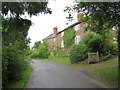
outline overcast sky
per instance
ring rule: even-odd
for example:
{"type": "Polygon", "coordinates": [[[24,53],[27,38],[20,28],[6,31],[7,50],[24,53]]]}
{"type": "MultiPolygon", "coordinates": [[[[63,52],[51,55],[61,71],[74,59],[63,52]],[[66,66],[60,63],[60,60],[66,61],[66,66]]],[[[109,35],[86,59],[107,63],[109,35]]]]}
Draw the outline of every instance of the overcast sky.
{"type": "Polygon", "coordinates": [[[68,21],[66,18],[68,15],[68,13],[66,12],[64,12],[65,7],[68,6],[73,5],[74,0],[49,0],[49,2],[48,7],[51,8],[52,12],[52,14],[41,14],[38,16],[33,16],[30,18],[29,19],[34,23],[30,28],[28,33],[28,37],[32,38],[31,39],[30,47],[32,47],[36,41],[42,41],[42,39],[53,33],[53,27],[57,27],[56,26],[58,27],[58,31],[60,31],[65,28],[69,25],[70,25],[76,22],[77,20],[77,15],[76,13],[72,14],[74,15],[74,20],[67,25],[65,24],[69,22],[68,21]]]}

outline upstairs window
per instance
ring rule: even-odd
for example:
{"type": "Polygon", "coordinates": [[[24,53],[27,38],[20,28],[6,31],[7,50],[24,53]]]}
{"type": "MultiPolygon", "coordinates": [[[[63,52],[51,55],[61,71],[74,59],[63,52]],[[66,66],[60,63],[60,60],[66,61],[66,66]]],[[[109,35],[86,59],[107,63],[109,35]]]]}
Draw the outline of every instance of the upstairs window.
{"type": "Polygon", "coordinates": [[[64,47],[64,41],[61,41],[61,47],[64,47]]]}
{"type": "Polygon", "coordinates": [[[53,38],[53,42],[56,42],[56,38],[53,38]]]}
{"type": "Polygon", "coordinates": [[[80,42],[80,36],[76,36],[75,39],[76,44],[79,44],[80,42]]]}
{"type": "Polygon", "coordinates": [[[79,24],[75,26],[75,30],[78,31],[76,30],[80,30],[80,25],[79,24]]]}
{"type": "Polygon", "coordinates": [[[57,49],[55,48],[57,47],[53,46],[53,50],[57,49]]]}

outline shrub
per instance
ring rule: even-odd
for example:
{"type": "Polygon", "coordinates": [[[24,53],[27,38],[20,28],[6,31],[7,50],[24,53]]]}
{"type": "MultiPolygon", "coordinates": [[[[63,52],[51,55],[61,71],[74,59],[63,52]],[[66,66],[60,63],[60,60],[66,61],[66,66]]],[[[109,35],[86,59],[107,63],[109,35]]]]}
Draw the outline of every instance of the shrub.
{"type": "Polygon", "coordinates": [[[45,49],[46,50],[41,50],[38,55],[39,58],[48,58],[50,54],[50,52],[49,51],[45,49]]]}
{"type": "Polygon", "coordinates": [[[87,58],[87,53],[88,49],[86,45],[83,43],[79,43],[81,44],[76,44],[71,47],[70,52],[70,57],[71,63],[77,63],[81,61],[82,61],[87,58]]]}
{"type": "Polygon", "coordinates": [[[31,54],[31,58],[48,58],[50,54],[50,51],[48,49],[48,43],[46,42],[44,42],[40,44],[35,51],[31,54]]]}
{"type": "Polygon", "coordinates": [[[30,55],[31,57],[32,58],[38,58],[39,53],[38,52],[34,52],[30,55]]]}
{"type": "Polygon", "coordinates": [[[110,53],[110,54],[115,55],[119,54],[118,53],[118,44],[114,44],[111,46],[110,53]]]}
{"type": "Polygon", "coordinates": [[[83,42],[86,44],[89,49],[89,51],[94,52],[98,51],[101,52],[103,46],[102,45],[102,38],[99,34],[93,33],[87,33],[83,38],[83,42]]]}
{"type": "Polygon", "coordinates": [[[13,46],[8,46],[10,47],[4,46],[2,49],[2,53],[3,51],[2,56],[2,77],[3,75],[2,80],[3,87],[10,83],[10,82],[14,80],[15,81],[17,81],[21,79],[22,77],[22,72],[27,68],[28,64],[24,59],[25,59],[23,56],[22,51],[15,48],[17,47],[13,46]]]}

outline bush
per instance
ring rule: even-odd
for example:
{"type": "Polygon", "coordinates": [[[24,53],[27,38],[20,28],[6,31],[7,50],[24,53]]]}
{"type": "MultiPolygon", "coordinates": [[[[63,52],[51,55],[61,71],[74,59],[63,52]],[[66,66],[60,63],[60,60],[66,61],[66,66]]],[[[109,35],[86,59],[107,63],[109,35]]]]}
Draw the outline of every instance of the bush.
{"type": "Polygon", "coordinates": [[[48,58],[50,54],[51,53],[47,50],[41,50],[38,55],[39,58],[48,58]]]}
{"type": "Polygon", "coordinates": [[[87,33],[83,38],[83,42],[86,44],[89,49],[90,52],[97,52],[97,51],[101,52],[103,46],[102,45],[102,38],[99,34],[91,33],[87,33]]]}
{"type": "Polygon", "coordinates": [[[38,52],[34,52],[29,56],[32,58],[38,58],[39,53],[38,52]]]}
{"type": "Polygon", "coordinates": [[[115,55],[119,54],[118,53],[118,44],[114,44],[111,46],[110,53],[110,54],[115,55]]]}
{"type": "Polygon", "coordinates": [[[41,43],[35,51],[31,54],[31,58],[48,58],[50,54],[50,51],[48,49],[48,43],[44,42],[42,43],[41,43]]]}
{"type": "Polygon", "coordinates": [[[4,87],[12,81],[17,81],[21,79],[22,77],[22,72],[27,68],[28,64],[24,59],[25,59],[23,56],[22,51],[15,48],[17,47],[13,46],[10,47],[9,45],[9,47],[5,46],[7,47],[4,46],[2,49],[2,53],[3,51],[2,56],[2,81],[3,87],[4,87]]]}
{"type": "Polygon", "coordinates": [[[67,51],[62,49],[59,45],[57,45],[55,50],[52,51],[52,56],[63,57],[69,57],[70,55],[68,51],[67,53],[67,51]]]}
{"type": "Polygon", "coordinates": [[[79,43],[81,44],[76,44],[71,47],[70,52],[70,57],[71,63],[77,63],[81,61],[82,61],[87,58],[87,53],[88,49],[86,45],[83,43],[79,43]]]}

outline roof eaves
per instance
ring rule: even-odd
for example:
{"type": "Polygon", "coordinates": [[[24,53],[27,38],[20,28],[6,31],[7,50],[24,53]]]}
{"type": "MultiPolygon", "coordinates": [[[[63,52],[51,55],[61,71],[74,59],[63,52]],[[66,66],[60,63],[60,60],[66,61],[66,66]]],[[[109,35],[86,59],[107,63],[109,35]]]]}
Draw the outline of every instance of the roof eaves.
{"type": "Polygon", "coordinates": [[[77,22],[69,26],[56,34],[57,35],[63,32],[69,28],[74,27],[74,26],[79,24],[83,22],[82,21],[78,21],[80,22],[77,22]]]}

